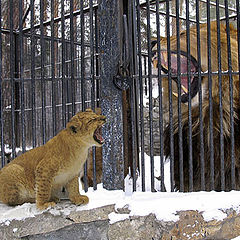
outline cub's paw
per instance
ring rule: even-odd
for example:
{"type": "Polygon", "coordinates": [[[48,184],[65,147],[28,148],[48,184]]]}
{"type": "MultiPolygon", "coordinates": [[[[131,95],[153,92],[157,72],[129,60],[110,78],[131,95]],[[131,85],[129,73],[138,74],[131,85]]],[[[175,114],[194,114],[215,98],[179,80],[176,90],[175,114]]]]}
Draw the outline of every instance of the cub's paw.
{"type": "Polygon", "coordinates": [[[47,202],[45,203],[37,203],[37,208],[40,210],[44,210],[50,207],[53,207],[57,204],[54,202],[47,202]]]}
{"type": "Polygon", "coordinates": [[[79,195],[75,196],[71,196],[70,199],[71,202],[77,205],[87,204],[89,202],[89,198],[87,196],[83,195],[79,195]]]}
{"type": "Polygon", "coordinates": [[[58,203],[60,202],[60,198],[59,198],[55,196],[53,198],[52,196],[50,200],[53,202],[58,203]]]}

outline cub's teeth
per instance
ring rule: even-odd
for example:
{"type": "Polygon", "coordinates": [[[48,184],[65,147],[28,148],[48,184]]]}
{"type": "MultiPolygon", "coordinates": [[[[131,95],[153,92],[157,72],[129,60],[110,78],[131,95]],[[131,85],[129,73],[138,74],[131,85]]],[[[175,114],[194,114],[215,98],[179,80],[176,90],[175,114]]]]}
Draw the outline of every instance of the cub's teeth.
{"type": "Polygon", "coordinates": [[[185,93],[188,93],[188,89],[182,85],[181,86],[181,87],[185,93]]]}
{"type": "Polygon", "coordinates": [[[178,99],[178,94],[174,92],[172,92],[174,96],[176,96],[178,99]]]}

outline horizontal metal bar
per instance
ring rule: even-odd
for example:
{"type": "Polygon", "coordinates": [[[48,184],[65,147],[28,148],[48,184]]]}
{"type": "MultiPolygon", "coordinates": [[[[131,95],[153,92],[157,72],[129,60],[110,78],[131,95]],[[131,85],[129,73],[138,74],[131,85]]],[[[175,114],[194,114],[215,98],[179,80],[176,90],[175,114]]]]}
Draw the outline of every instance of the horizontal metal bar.
{"type": "MultiPolygon", "coordinates": [[[[60,77],[53,77],[55,78],[50,77],[46,77],[44,78],[46,82],[49,81],[49,82],[56,81],[63,81],[63,79],[60,77]]],[[[18,82],[25,81],[23,82],[32,81],[32,78],[23,78],[21,79],[17,78],[13,78],[14,82],[18,82]]],[[[84,81],[91,81],[92,79],[92,77],[86,77],[85,76],[84,81]]],[[[81,77],[76,77],[75,76],[74,81],[81,81],[81,77]]],[[[8,82],[12,80],[10,78],[6,78],[1,81],[5,82],[3,81],[8,82]]],[[[72,78],[70,77],[65,77],[64,80],[66,81],[72,80],[72,78]]],[[[41,78],[37,77],[33,80],[37,81],[41,81],[41,78]]],[[[98,80],[101,78],[98,76],[94,76],[95,79],[98,80]]]]}
{"type": "MultiPolygon", "coordinates": [[[[217,7],[218,7],[216,3],[217,2],[214,2],[210,1],[210,5],[217,7]]],[[[229,7],[228,6],[228,10],[233,11],[237,13],[237,9],[236,9],[229,7]]],[[[219,8],[225,9],[225,6],[221,4],[219,4],[219,8]]],[[[206,0],[199,0],[199,2],[205,3],[209,2],[206,0]]]]}
{"type": "MultiPolygon", "coordinates": [[[[148,6],[147,5],[147,1],[145,2],[140,3],[140,7],[148,6]]],[[[156,0],[152,0],[150,1],[149,2],[150,5],[155,5],[156,4],[156,0]]],[[[159,0],[159,3],[163,3],[167,1],[165,0],[159,0]]],[[[170,1],[171,1],[172,0],[170,0],[170,1]]]]}
{"type": "MultiPolygon", "coordinates": [[[[228,17],[229,21],[231,19],[235,20],[233,19],[237,18],[237,14],[233,14],[228,17]]],[[[221,16],[220,21],[226,21],[226,17],[222,17],[221,16]]],[[[205,20],[201,23],[206,23],[207,19],[208,18],[202,18],[205,20]]],[[[212,18],[211,20],[213,20],[212,18]]]]}
{"type": "MultiPolygon", "coordinates": [[[[227,71],[222,72],[215,72],[209,73],[213,76],[217,76],[220,74],[223,76],[228,76],[229,74],[230,73],[227,71]]],[[[51,77],[45,77],[45,80],[48,81],[60,81],[64,80],[60,77],[56,77],[55,75],[54,79],[51,77]]],[[[18,82],[23,81],[30,81],[33,79],[29,78],[22,78],[21,80],[18,78],[14,78],[14,81],[18,82]]],[[[12,80],[9,78],[5,78],[1,80],[4,82],[7,82],[12,80]]],[[[198,73],[189,73],[190,76],[194,76],[197,77],[198,75],[198,73]]],[[[91,81],[92,79],[92,77],[85,77],[84,79],[87,81],[91,81]]],[[[207,76],[208,76],[208,73],[206,72],[202,73],[201,74],[202,77],[207,76]]],[[[81,77],[75,77],[74,80],[79,81],[81,80],[81,77]]],[[[239,75],[239,72],[231,72],[232,75],[239,75]]],[[[154,74],[153,73],[152,78],[158,78],[158,75],[154,74]]],[[[142,78],[147,78],[150,76],[148,75],[142,75],[142,78]]],[[[135,78],[139,78],[139,75],[134,75],[131,77],[135,78]]],[[[166,74],[161,74],[162,77],[168,77],[168,75],[166,74]]],[[[95,79],[98,80],[101,78],[98,76],[94,76],[95,79]]],[[[71,77],[65,77],[65,80],[71,80],[71,77]]],[[[172,74],[173,79],[174,78],[178,76],[176,74],[172,74]]],[[[187,74],[181,74],[182,77],[187,76],[187,74]]],[[[41,78],[35,78],[36,81],[41,80],[41,78]]]]}
{"type": "MultiPolygon", "coordinates": [[[[237,9],[229,7],[228,6],[228,10],[233,11],[237,13],[237,9]]],[[[150,0],[150,5],[154,5],[156,4],[156,0],[152,0],[151,2],[150,0]]],[[[144,2],[140,4],[141,7],[145,7],[147,4],[148,3],[144,2]]],[[[215,6],[216,8],[216,3],[211,1],[210,2],[209,4],[212,6],[215,6]]],[[[225,6],[221,4],[219,4],[219,8],[225,9],[225,6]]],[[[206,3],[207,3],[207,0],[199,0],[199,2],[206,3]]],[[[160,0],[159,3],[163,3],[167,1],[165,0],[160,0]]]]}
{"type": "MultiPolygon", "coordinates": [[[[56,23],[61,22],[62,18],[62,16],[54,18],[54,23],[56,23]]],[[[77,16],[81,14],[82,11],[81,10],[77,10],[73,12],[73,16],[77,16]]],[[[46,26],[50,26],[52,20],[48,20],[48,21],[43,22],[43,26],[45,27],[46,26]]],[[[87,7],[83,8],[83,13],[88,13],[90,11],[90,7],[87,7]]],[[[65,13],[64,18],[65,20],[70,18],[70,13],[66,14],[65,13]]],[[[30,31],[31,29],[31,27],[27,27],[29,28],[24,28],[23,31],[24,32],[30,31]]],[[[94,10],[98,8],[98,4],[96,4],[92,6],[94,10]]],[[[34,26],[35,29],[40,28],[40,24],[37,24],[35,25],[34,26]]]]}
{"type": "MultiPolygon", "coordinates": [[[[35,37],[36,38],[40,39],[41,37],[41,35],[36,33],[33,34],[29,33],[24,33],[23,36],[25,38],[30,38],[31,36],[31,35],[35,37]]],[[[50,41],[48,42],[52,41],[52,40],[51,36],[48,36],[44,35],[43,38],[45,40],[50,41]]],[[[55,42],[62,42],[62,38],[54,37],[53,40],[55,42]]],[[[2,33],[9,34],[10,34],[10,31],[7,29],[1,29],[2,31],[2,33]]],[[[86,47],[90,47],[90,42],[86,41],[84,43],[85,48],[86,47]]],[[[81,43],[76,41],[74,41],[74,45],[81,46],[81,43]]],[[[19,35],[19,32],[17,31],[13,31],[13,34],[17,36],[19,35]]],[[[72,40],[65,39],[65,43],[69,43],[70,45],[71,41],[72,40]]],[[[96,47],[95,44],[94,47],[96,47]]]]}
{"type": "MultiPolygon", "coordinates": [[[[179,16],[179,18],[178,19],[191,22],[193,23],[197,23],[197,21],[193,19],[188,19],[188,21],[185,17],[179,16]]],[[[235,14],[233,14],[229,16],[229,19],[233,19],[237,18],[237,13],[235,14]]],[[[199,19],[199,23],[202,24],[206,23],[207,19],[208,18],[202,18],[201,22],[199,19]]],[[[159,13],[165,16],[167,15],[166,12],[162,11],[159,11],[159,13]]],[[[171,17],[176,18],[176,14],[173,14],[169,13],[169,17],[171,17]]],[[[226,17],[222,17],[221,19],[220,17],[220,21],[225,21],[226,19],[226,17]]],[[[152,9],[150,9],[150,13],[151,12],[156,14],[156,11],[152,9]]],[[[148,10],[146,8],[142,8],[146,11],[148,10]]]]}
{"type": "MultiPolygon", "coordinates": [[[[26,112],[29,111],[38,110],[42,110],[42,106],[38,107],[32,108],[28,108],[22,109],[26,112]]],[[[63,105],[63,104],[59,104],[52,106],[53,105],[48,105],[44,106],[44,109],[50,109],[54,107],[62,107],[63,105]]],[[[4,107],[3,112],[11,112],[11,107],[7,107],[9,108],[5,108],[4,107]]],[[[81,105],[82,103],[82,101],[78,102],[74,102],[74,105],[81,105]]],[[[71,102],[64,104],[66,106],[71,106],[73,105],[72,102],[71,102]]],[[[16,109],[15,107],[14,112],[20,112],[23,110],[21,109],[16,109]]],[[[84,103],[90,103],[93,101],[91,100],[85,100],[84,103]]],[[[98,102],[101,100],[99,99],[95,99],[94,102],[98,102]]]]}
{"type": "MultiPolygon", "coordinates": [[[[160,9],[159,13],[165,16],[167,16],[166,12],[161,10],[160,9]]],[[[168,16],[171,17],[176,18],[176,14],[173,14],[169,13],[168,16]]],[[[186,21],[186,18],[179,16],[179,18],[178,19],[186,21]]],[[[190,19],[188,20],[193,23],[197,23],[196,20],[190,19]]],[[[156,11],[152,9],[150,9],[150,13],[151,12],[156,14],[156,11]]],[[[206,23],[204,21],[200,21],[200,23],[206,23]]],[[[148,10],[145,8],[141,8],[146,11],[148,10]]]]}
{"type": "MultiPolygon", "coordinates": [[[[224,71],[220,72],[217,71],[213,72],[212,72],[209,74],[213,76],[218,76],[218,74],[221,74],[223,76],[228,76],[229,74],[229,72],[228,71],[224,71]]],[[[188,76],[193,76],[198,77],[198,73],[188,73],[190,74],[185,73],[181,73],[180,76],[182,77],[186,76],[190,75],[188,76]]],[[[208,72],[201,72],[201,75],[202,77],[207,76],[209,75],[208,72]]],[[[231,72],[232,75],[239,75],[239,72],[231,72]]],[[[161,76],[164,77],[168,77],[168,74],[162,73],[161,76]]],[[[176,74],[172,74],[171,77],[174,78],[178,77],[178,75],[176,74]]],[[[158,75],[154,74],[152,76],[151,74],[152,78],[158,78],[158,75]]],[[[142,75],[142,78],[148,78],[149,76],[150,75],[142,75]]],[[[138,78],[139,76],[137,75],[133,75],[133,78],[138,78]]]]}

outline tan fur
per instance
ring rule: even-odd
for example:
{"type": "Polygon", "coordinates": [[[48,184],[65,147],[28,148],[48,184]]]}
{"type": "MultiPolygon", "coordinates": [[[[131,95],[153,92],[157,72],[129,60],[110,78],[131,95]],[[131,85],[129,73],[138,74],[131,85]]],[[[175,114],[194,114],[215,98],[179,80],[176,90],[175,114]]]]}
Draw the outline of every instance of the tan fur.
{"type": "MultiPolygon", "coordinates": [[[[102,149],[103,148],[99,147],[95,149],[95,153],[96,173],[96,182],[97,184],[102,182],[102,149]]],[[[92,148],[89,149],[89,154],[87,160],[87,176],[88,186],[93,187],[93,173],[94,169],[93,160],[93,155],[92,148]]],[[[82,182],[82,186],[84,183],[84,176],[83,178],[84,172],[81,172],[80,177],[82,182]]],[[[95,110],[96,114],[101,114],[101,108],[96,108],[95,110]]]]}
{"type": "Polygon", "coordinates": [[[95,114],[93,111],[88,109],[86,112],[77,113],[69,122],[66,128],[42,146],[31,150],[18,157],[5,166],[0,172],[0,200],[4,203],[10,205],[18,205],[27,202],[36,202],[38,209],[45,209],[56,204],[57,199],[55,193],[64,186],[65,186],[69,194],[69,199],[76,205],[88,203],[88,196],[80,195],[78,179],[79,174],[87,158],[89,146],[102,146],[94,140],[93,136],[96,129],[105,123],[105,116],[95,114]]]}
{"type": "MultiPolygon", "coordinates": [[[[222,101],[223,123],[224,159],[224,172],[221,171],[220,140],[220,136],[219,83],[219,79],[216,74],[212,76],[212,99],[213,121],[213,149],[214,161],[214,190],[232,190],[231,175],[231,135],[230,131],[231,127],[230,114],[230,93],[229,74],[222,75],[222,101]],[[225,187],[222,189],[222,185],[221,175],[223,174],[225,178],[225,187]]],[[[210,141],[210,125],[209,114],[210,108],[209,103],[208,76],[203,76],[201,80],[202,98],[202,109],[204,157],[204,176],[201,175],[200,144],[199,96],[199,92],[191,99],[192,135],[193,182],[193,190],[198,191],[203,189],[200,177],[205,178],[205,190],[212,190],[210,172],[210,154],[211,150],[210,141]]],[[[240,189],[240,145],[238,140],[240,132],[240,122],[239,75],[232,75],[233,95],[233,105],[235,152],[235,163],[236,189],[240,189]]],[[[188,102],[181,104],[182,138],[183,143],[182,147],[183,151],[183,173],[184,191],[189,191],[189,129],[188,102]]],[[[180,188],[180,171],[179,166],[180,162],[179,147],[179,132],[178,111],[177,104],[178,98],[172,94],[173,100],[173,105],[174,157],[174,178],[176,190],[180,188]]],[[[170,129],[168,115],[168,99],[169,95],[167,78],[162,79],[163,90],[164,112],[166,116],[166,127],[164,131],[164,151],[167,158],[171,154],[170,143],[170,129]]],[[[217,23],[212,21],[210,26],[211,36],[210,44],[211,50],[211,72],[218,72],[218,52],[217,23]]],[[[207,24],[200,24],[200,31],[201,63],[199,63],[203,72],[208,71],[208,51],[209,47],[207,43],[207,24]]],[[[219,29],[220,31],[221,63],[223,72],[229,70],[228,61],[227,33],[225,24],[221,24],[219,29]]],[[[230,24],[231,63],[233,72],[239,72],[239,65],[237,35],[237,31],[230,24]]],[[[197,46],[197,31],[196,26],[190,27],[190,55],[198,61],[197,46]]],[[[180,50],[187,53],[186,31],[182,31],[180,35],[180,50]]],[[[177,50],[177,37],[173,35],[170,39],[171,50],[177,50]]],[[[167,50],[167,38],[161,38],[161,49],[167,50]]],[[[176,93],[176,82],[172,79],[173,89],[176,93]]],[[[153,58],[153,65],[156,66],[156,54],[153,58]]],[[[157,50],[157,45],[154,45],[153,50],[157,50]]]]}
{"type": "MultiPolygon", "coordinates": [[[[95,153],[96,171],[96,182],[97,184],[102,182],[102,148],[96,148],[95,153]]],[[[94,179],[93,174],[94,169],[93,160],[93,153],[91,149],[89,152],[87,168],[87,177],[88,185],[89,187],[93,187],[93,183],[94,179]]],[[[83,183],[84,181],[83,175],[81,179],[83,183]]]]}
{"type": "MultiPolygon", "coordinates": [[[[207,24],[200,24],[200,34],[201,62],[200,64],[203,72],[208,71],[208,58],[207,31],[207,24]]],[[[218,68],[217,27],[217,22],[211,22],[211,72],[217,72],[218,68]]],[[[222,71],[228,71],[228,57],[226,25],[222,23],[220,28],[221,36],[221,57],[222,71]]],[[[232,61],[232,67],[233,71],[239,71],[238,66],[238,55],[237,32],[231,24],[230,26],[231,53],[232,61]]],[[[223,111],[229,113],[230,100],[229,97],[229,77],[225,75],[222,75],[222,81],[223,107],[224,107],[223,111]]],[[[190,29],[190,54],[196,59],[198,59],[197,48],[197,30],[195,26],[190,29]]],[[[203,111],[208,111],[208,77],[203,77],[202,84],[203,106],[203,111]]],[[[169,100],[168,83],[168,79],[164,78],[162,82],[163,88],[163,111],[168,112],[169,107],[168,104],[169,100]]],[[[237,75],[233,75],[233,92],[234,106],[239,105],[239,78],[237,75]]],[[[217,104],[219,104],[219,84],[217,76],[212,76],[212,85],[213,101],[217,104]]],[[[180,50],[187,52],[186,30],[180,33],[180,50]]],[[[177,50],[177,36],[172,36],[170,40],[171,50],[177,50]]],[[[198,93],[191,101],[193,109],[197,109],[199,104],[198,100],[199,96],[198,93]]],[[[167,49],[167,38],[161,38],[161,49],[167,49]]],[[[228,118],[224,123],[225,125],[225,133],[229,134],[230,126],[230,122],[228,118]]],[[[177,113],[177,99],[172,93],[173,103],[173,109],[176,109],[173,113],[177,113]]],[[[177,84],[172,80],[172,87],[177,93],[177,84]]],[[[188,103],[184,103],[186,104],[182,104],[183,112],[186,112],[188,103]]],[[[153,50],[157,51],[157,45],[153,46],[153,50]]],[[[157,62],[153,61],[153,65],[156,67],[157,62]]],[[[188,121],[188,118],[182,120],[188,121]]],[[[166,117],[168,120],[168,113],[166,117]]]]}

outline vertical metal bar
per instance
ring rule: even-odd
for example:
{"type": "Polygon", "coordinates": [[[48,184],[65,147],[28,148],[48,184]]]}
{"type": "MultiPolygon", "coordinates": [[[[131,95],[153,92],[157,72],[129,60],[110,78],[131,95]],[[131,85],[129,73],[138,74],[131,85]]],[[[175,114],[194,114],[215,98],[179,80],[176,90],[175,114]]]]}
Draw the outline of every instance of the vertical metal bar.
{"type": "Polygon", "coordinates": [[[212,77],[211,58],[211,27],[210,22],[211,24],[210,13],[210,1],[207,1],[207,45],[208,65],[208,73],[209,101],[209,125],[210,129],[209,130],[210,132],[208,142],[209,140],[210,146],[210,190],[214,190],[214,159],[213,140],[213,114],[212,95],[212,77]]]}
{"type": "Polygon", "coordinates": [[[179,163],[180,189],[179,187],[180,192],[183,192],[184,190],[184,185],[183,166],[183,155],[182,128],[182,123],[181,98],[181,71],[180,52],[180,27],[179,10],[180,6],[179,5],[179,1],[176,1],[176,26],[177,46],[177,73],[178,93],[178,135],[179,155],[179,163]]]}
{"type": "Polygon", "coordinates": [[[228,60],[228,67],[229,81],[229,85],[230,109],[230,125],[231,145],[231,183],[232,189],[233,191],[236,187],[235,167],[235,150],[234,131],[234,121],[233,102],[233,85],[232,66],[231,48],[230,35],[230,27],[229,20],[228,5],[228,1],[226,0],[224,1],[225,5],[225,10],[226,24],[227,40],[228,60]]]}
{"type": "Polygon", "coordinates": [[[144,193],[145,189],[145,167],[144,148],[145,143],[144,140],[144,126],[143,107],[143,88],[142,67],[142,55],[141,50],[142,52],[141,35],[140,15],[141,8],[140,10],[140,5],[139,0],[137,0],[136,3],[137,23],[137,28],[138,52],[138,62],[139,74],[138,79],[139,83],[140,103],[140,136],[141,156],[141,172],[142,190],[144,193]]]}
{"type": "MultiPolygon", "coordinates": [[[[15,103],[14,101],[15,107],[14,105],[15,113],[15,145],[16,147],[20,147],[21,141],[20,139],[21,131],[19,127],[20,127],[20,114],[19,110],[21,109],[20,104],[20,82],[15,80],[18,79],[19,79],[19,40],[19,33],[14,28],[14,43],[15,41],[14,50],[14,85],[15,89],[14,93],[15,103]]],[[[14,23],[15,25],[15,22],[14,23]]]]}
{"type": "MultiPolygon", "coordinates": [[[[96,107],[95,100],[96,99],[95,92],[96,87],[95,84],[95,77],[94,58],[94,37],[93,18],[93,1],[91,0],[89,0],[90,16],[90,55],[91,62],[90,71],[91,87],[91,106],[92,110],[95,110],[95,105],[96,107]]],[[[93,170],[92,175],[93,173],[93,189],[95,190],[97,189],[96,176],[96,147],[92,147],[92,158],[93,170]]]]}
{"type": "Polygon", "coordinates": [[[80,8],[81,14],[80,12],[81,28],[81,62],[81,89],[82,107],[82,111],[85,111],[86,107],[86,103],[85,102],[86,98],[85,94],[86,94],[84,90],[85,90],[85,86],[84,88],[85,82],[85,58],[84,60],[85,54],[84,36],[85,27],[84,29],[84,10],[83,12],[84,5],[84,1],[82,0],[80,0],[80,8]]]}
{"type": "Polygon", "coordinates": [[[218,62],[218,72],[219,92],[219,104],[220,124],[220,147],[221,145],[219,152],[220,150],[220,156],[221,176],[221,190],[224,191],[225,189],[225,182],[224,163],[224,145],[223,126],[223,113],[222,94],[222,71],[221,52],[221,46],[220,23],[219,1],[220,0],[216,0],[216,9],[217,29],[217,42],[218,62]]]}
{"type": "MultiPolygon", "coordinates": [[[[237,17],[237,33],[238,49],[238,58],[240,57],[240,5],[239,0],[236,0],[237,17]]],[[[238,73],[239,85],[239,90],[240,88],[240,62],[238,59],[238,73]]],[[[240,91],[239,94],[240,96],[240,91]]]]}
{"type": "Polygon", "coordinates": [[[171,187],[171,191],[174,191],[174,148],[173,129],[173,117],[172,98],[172,87],[171,68],[171,59],[170,32],[170,14],[169,1],[166,1],[166,24],[167,30],[166,28],[167,36],[167,42],[168,62],[168,69],[171,71],[168,71],[168,78],[169,102],[169,117],[170,137],[170,171],[171,187]]]}
{"type": "Polygon", "coordinates": [[[64,11],[65,13],[64,6],[64,0],[61,0],[61,43],[62,49],[61,47],[62,57],[62,80],[61,78],[62,84],[62,123],[64,128],[66,125],[66,92],[67,88],[66,79],[66,51],[65,34],[65,22],[64,11]]]}
{"type": "Polygon", "coordinates": [[[159,1],[157,1],[156,4],[156,12],[157,32],[157,48],[158,66],[157,64],[158,72],[158,83],[159,103],[159,123],[160,143],[160,163],[161,183],[161,191],[165,191],[164,177],[164,151],[163,142],[164,144],[163,135],[163,108],[162,103],[163,105],[162,94],[162,84],[161,65],[161,55],[160,50],[161,52],[160,39],[160,26],[159,7],[159,1]]]}
{"type": "MultiPolygon", "coordinates": [[[[99,39],[98,26],[98,20],[97,9],[95,9],[94,14],[95,22],[94,20],[95,26],[95,56],[96,54],[95,60],[96,64],[95,75],[96,77],[99,77],[100,68],[99,59],[99,44],[98,37],[99,39]]],[[[100,91],[100,82],[99,78],[97,78],[96,81],[96,106],[99,107],[100,91]]],[[[96,161],[95,159],[95,163],[93,159],[93,188],[94,190],[97,189],[96,176],[96,170],[97,172],[96,165],[96,161]]],[[[96,155],[96,151],[95,149],[95,153],[92,153],[96,155]]],[[[102,158],[101,161],[103,160],[102,158]]],[[[101,150],[102,152],[102,149],[101,150]]],[[[95,158],[96,160],[96,157],[95,158]]]]}
{"type": "Polygon", "coordinates": [[[192,117],[191,110],[192,112],[191,105],[191,78],[190,55],[190,33],[189,14],[189,2],[190,1],[186,0],[186,33],[187,55],[187,67],[188,87],[188,127],[189,129],[188,134],[189,158],[189,190],[190,192],[193,191],[193,168],[192,149],[192,117]]]}
{"type": "Polygon", "coordinates": [[[44,32],[44,28],[43,24],[44,20],[44,0],[40,0],[40,36],[41,54],[41,85],[42,103],[42,143],[45,144],[46,140],[46,112],[45,105],[46,107],[46,102],[45,81],[45,70],[44,66],[45,62],[45,51],[44,32]]]}
{"type": "Polygon", "coordinates": [[[204,152],[204,148],[203,129],[203,125],[202,106],[202,85],[201,66],[201,48],[200,25],[200,21],[199,10],[200,12],[199,5],[199,0],[196,0],[196,17],[197,25],[196,23],[197,37],[197,60],[199,64],[198,65],[198,79],[199,99],[199,121],[200,141],[200,153],[201,173],[201,190],[204,191],[205,189],[205,169],[204,152]]]}
{"type": "MultiPolygon", "coordinates": [[[[70,0],[70,48],[71,50],[70,55],[71,65],[70,69],[71,73],[71,85],[72,103],[72,115],[74,115],[76,110],[75,103],[75,81],[77,81],[73,78],[75,78],[75,71],[74,56],[75,51],[74,46],[74,40],[75,36],[74,31],[74,22],[73,15],[74,7],[73,5],[74,1],[72,0],[70,0]]],[[[90,10],[91,12],[91,9],[90,10]]]]}
{"type": "MultiPolygon", "coordinates": [[[[94,12],[95,22],[95,46],[96,62],[96,77],[100,77],[99,76],[100,69],[99,58],[99,37],[98,20],[97,10],[96,8],[94,12]]],[[[100,82],[99,78],[97,78],[96,81],[96,93],[97,107],[99,107],[100,91],[100,82]]]]}
{"type": "MultiPolygon", "coordinates": [[[[5,146],[4,141],[4,130],[3,113],[3,107],[2,90],[2,56],[2,21],[0,21],[0,122],[1,140],[1,166],[2,168],[5,164],[5,157],[4,150],[5,146]]],[[[2,1],[0,0],[0,19],[2,19],[2,1]]]]}
{"type": "MultiPolygon", "coordinates": [[[[81,29],[81,91],[82,107],[82,111],[85,111],[86,107],[86,100],[85,81],[85,46],[84,34],[85,30],[84,26],[85,22],[84,17],[84,10],[83,12],[84,5],[84,1],[82,0],[80,2],[80,9],[81,29]]],[[[88,190],[88,186],[87,169],[87,163],[85,163],[84,168],[84,190],[86,191],[88,190]]]]}
{"type": "MultiPolygon", "coordinates": [[[[239,0],[236,0],[237,17],[237,33],[238,49],[238,58],[240,55],[240,5],[239,0]]],[[[239,77],[238,75],[239,81],[239,90],[240,88],[240,61],[238,61],[238,73],[239,77]]],[[[239,95],[240,97],[240,93],[239,91],[239,95]]]]}
{"type": "Polygon", "coordinates": [[[35,48],[36,40],[34,34],[35,34],[34,23],[34,4],[35,0],[31,0],[30,4],[31,12],[31,29],[30,33],[31,45],[31,84],[32,90],[31,88],[32,94],[32,143],[33,149],[36,145],[36,110],[35,91],[35,48]]]}
{"type": "Polygon", "coordinates": [[[19,0],[19,47],[19,55],[20,71],[19,78],[21,86],[21,121],[22,139],[22,149],[23,153],[24,153],[26,149],[25,136],[25,110],[24,93],[24,75],[23,77],[24,68],[23,63],[24,65],[23,58],[23,49],[24,51],[23,44],[23,20],[22,22],[23,14],[23,1],[21,0],[19,0]]]}
{"type": "Polygon", "coordinates": [[[94,56],[94,36],[93,19],[93,0],[89,0],[89,4],[90,24],[90,63],[91,61],[90,68],[90,77],[92,86],[91,87],[91,104],[92,110],[95,110],[95,77],[94,56]]]}
{"type": "Polygon", "coordinates": [[[16,148],[15,129],[16,131],[15,122],[15,89],[14,70],[15,72],[14,63],[14,44],[18,44],[16,42],[14,43],[13,23],[13,0],[10,0],[9,4],[10,18],[10,70],[11,88],[11,123],[12,133],[11,131],[12,139],[12,158],[15,158],[16,156],[16,148]]]}
{"type": "Polygon", "coordinates": [[[54,13],[55,7],[54,0],[51,0],[51,24],[50,22],[51,30],[51,71],[52,89],[52,119],[53,125],[52,123],[53,136],[55,136],[57,131],[56,126],[57,126],[56,121],[56,87],[55,70],[56,72],[55,63],[56,59],[55,58],[55,43],[54,39],[55,35],[54,20],[54,13]]]}
{"type": "Polygon", "coordinates": [[[148,71],[149,91],[149,118],[150,138],[150,158],[151,178],[151,191],[153,192],[155,191],[154,180],[154,161],[153,142],[153,113],[152,94],[152,68],[151,57],[152,59],[151,52],[151,41],[150,30],[151,32],[150,23],[150,5],[149,0],[146,1],[147,5],[147,38],[148,46],[147,44],[148,50],[148,71]]]}
{"type": "Polygon", "coordinates": [[[148,89],[147,78],[146,79],[147,71],[147,58],[148,57],[144,56],[144,85],[145,83],[144,87],[145,91],[145,95],[147,96],[148,89]]]}
{"type": "Polygon", "coordinates": [[[124,185],[124,166],[123,143],[123,123],[122,108],[123,110],[122,101],[122,92],[116,88],[113,82],[113,78],[117,73],[121,47],[121,33],[120,29],[122,18],[122,10],[121,1],[117,0],[99,0],[99,23],[101,27],[100,35],[99,37],[100,41],[101,65],[100,75],[101,79],[101,104],[102,112],[107,118],[107,122],[103,127],[102,134],[105,139],[105,143],[103,146],[103,186],[107,189],[123,189],[124,185]]]}
{"type": "MultiPolygon", "coordinates": [[[[136,175],[137,171],[137,167],[139,159],[138,138],[138,125],[139,121],[138,114],[138,108],[139,104],[138,95],[138,90],[139,88],[138,83],[134,77],[132,77],[132,82],[131,97],[130,101],[131,113],[131,117],[132,123],[131,121],[132,131],[132,147],[133,169],[133,191],[136,191],[136,185],[137,177],[136,175]]],[[[134,75],[138,74],[137,73],[137,59],[136,52],[137,54],[136,43],[136,15],[135,8],[136,10],[135,1],[128,1],[128,21],[129,27],[128,31],[130,32],[128,33],[129,39],[129,49],[133,50],[129,52],[130,54],[130,73],[134,75]]]]}

